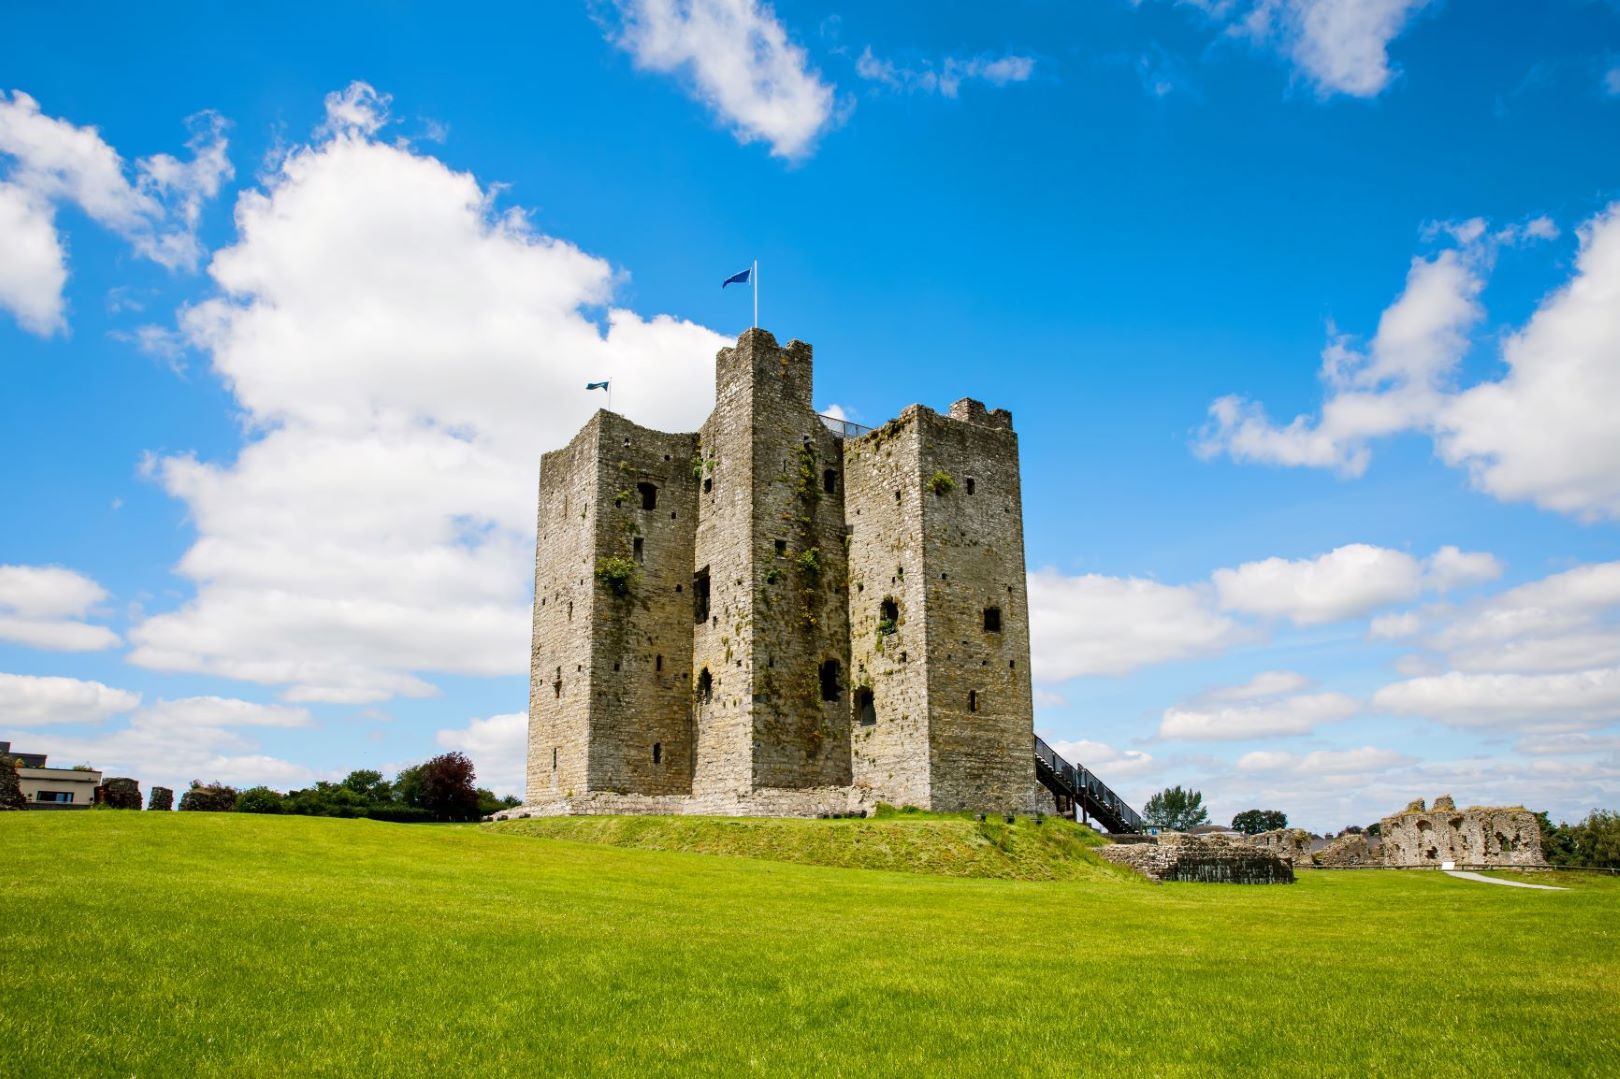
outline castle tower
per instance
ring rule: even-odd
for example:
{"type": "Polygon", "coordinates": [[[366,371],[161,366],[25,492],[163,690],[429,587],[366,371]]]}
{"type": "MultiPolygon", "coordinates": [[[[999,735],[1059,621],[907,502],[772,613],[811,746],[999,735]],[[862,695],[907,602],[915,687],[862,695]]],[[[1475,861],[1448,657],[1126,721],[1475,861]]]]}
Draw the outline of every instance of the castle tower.
{"type": "Polygon", "coordinates": [[[803,815],[888,802],[938,809],[1028,810],[1034,785],[1032,709],[1016,441],[1008,414],[964,399],[946,417],[916,405],[876,432],[844,439],[813,412],[811,346],[753,329],[717,356],[715,410],[696,434],[664,434],[599,411],[566,448],[544,455],[541,467],[531,678],[527,809],[542,812],[685,812],[803,815]]]}
{"type": "Polygon", "coordinates": [[[702,476],[695,550],[693,677],[697,686],[698,741],[693,794],[720,811],[759,792],[848,785],[849,781],[848,641],[841,454],[837,440],[812,409],[812,347],[796,340],[783,349],[767,331],[754,329],[717,357],[715,410],[701,432],[702,476]]]}
{"type": "Polygon", "coordinates": [[[855,668],[853,782],[872,791],[874,799],[947,811],[966,809],[1021,811],[1029,805],[1034,786],[1030,652],[1017,445],[1009,414],[964,398],[945,416],[916,405],[882,428],[844,446],[853,527],[849,547],[851,642],[855,668]]]}

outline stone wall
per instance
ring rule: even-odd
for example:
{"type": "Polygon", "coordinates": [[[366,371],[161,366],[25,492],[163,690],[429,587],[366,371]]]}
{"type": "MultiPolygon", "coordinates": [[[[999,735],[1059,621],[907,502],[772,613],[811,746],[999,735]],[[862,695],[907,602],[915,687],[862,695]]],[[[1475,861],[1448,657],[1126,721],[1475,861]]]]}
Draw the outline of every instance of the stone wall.
{"type": "Polygon", "coordinates": [[[1449,861],[1459,866],[1494,866],[1531,867],[1545,865],[1540,846],[1540,829],[1536,816],[1522,807],[1473,807],[1459,810],[1450,796],[1440,796],[1432,809],[1425,809],[1422,800],[1413,803],[1404,811],[1381,820],[1382,863],[1396,867],[1437,866],[1449,861]]]}
{"type": "Polygon", "coordinates": [[[167,812],[173,810],[174,800],[174,793],[172,789],[160,786],[155,786],[151,789],[148,810],[152,811],[167,812]]]}
{"type": "Polygon", "coordinates": [[[918,407],[912,407],[879,429],[845,443],[844,456],[850,534],[848,559],[850,583],[848,602],[853,680],[853,776],[855,784],[892,804],[931,808],[929,665],[931,658],[926,616],[927,579],[918,545],[925,493],[918,407]]]}
{"type": "Polygon", "coordinates": [[[1302,829],[1284,828],[1264,832],[1248,837],[1247,841],[1252,845],[1281,857],[1296,866],[1309,867],[1312,863],[1310,851],[1312,836],[1302,829]]]}
{"type": "Polygon", "coordinates": [[[1109,844],[1098,848],[1098,853],[1109,860],[1132,869],[1155,881],[1252,884],[1291,883],[1295,880],[1291,862],[1250,843],[1221,836],[1202,837],[1178,834],[1160,835],[1156,843],[1109,844]]]}
{"type": "Polygon", "coordinates": [[[1365,835],[1352,833],[1340,836],[1314,854],[1313,860],[1315,865],[1326,868],[1353,868],[1384,865],[1381,853],[1368,839],[1365,835]]]}
{"type": "Polygon", "coordinates": [[[965,398],[952,406],[949,418],[920,407],[917,412],[922,448],[922,570],[926,581],[928,653],[935,660],[927,665],[930,730],[931,808],[938,810],[983,809],[1014,811],[1025,809],[1034,775],[1029,631],[1017,441],[1006,411],[987,412],[981,403],[965,398]]]}

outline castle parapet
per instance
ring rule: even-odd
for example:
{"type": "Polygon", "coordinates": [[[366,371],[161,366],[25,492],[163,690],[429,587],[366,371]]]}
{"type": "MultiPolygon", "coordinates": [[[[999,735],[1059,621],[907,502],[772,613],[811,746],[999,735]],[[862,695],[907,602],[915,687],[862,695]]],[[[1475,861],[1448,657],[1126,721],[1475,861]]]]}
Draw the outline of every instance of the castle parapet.
{"type": "Polygon", "coordinates": [[[972,398],[962,398],[953,403],[949,409],[949,416],[953,419],[982,426],[1007,430],[1012,430],[1012,417],[1010,411],[1005,409],[987,410],[983,402],[972,398]]]}

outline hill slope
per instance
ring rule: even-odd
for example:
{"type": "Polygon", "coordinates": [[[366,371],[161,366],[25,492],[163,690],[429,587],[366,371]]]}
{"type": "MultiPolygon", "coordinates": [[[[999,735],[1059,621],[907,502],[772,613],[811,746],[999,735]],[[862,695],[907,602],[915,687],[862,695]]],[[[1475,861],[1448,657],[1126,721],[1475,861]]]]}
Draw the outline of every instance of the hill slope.
{"type": "Polygon", "coordinates": [[[1014,880],[1106,880],[1140,882],[1144,879],[1095,855],[1094,848],[1106,841],[1090,829],[1065,820],[1020,818],[1010,824],[996,817],[979,822],[967,816],[898,813],[871,819],[808,820],[804,819],[637,816],[559,817],[509,821],[485,826],[498,834],[603,844],[638,849],[739,856],[802,864],[1014,880]]]}
{"type": "Polygon", "coordinates": [[[1570,892],[1533,892],[1460,881],[1434,872],[1311,872],[1290,888],[1176,884],[1125,887],[1112,880],[1028,882],[863,871],[528,839],[478,828],[206,813],[0,813],[0,911],[7,977],[0,978],[0,1074],[11,1075],[919,1075],[1384,1075],[1620,1075],[1620,880],[1571,881],[1570,892]]]}

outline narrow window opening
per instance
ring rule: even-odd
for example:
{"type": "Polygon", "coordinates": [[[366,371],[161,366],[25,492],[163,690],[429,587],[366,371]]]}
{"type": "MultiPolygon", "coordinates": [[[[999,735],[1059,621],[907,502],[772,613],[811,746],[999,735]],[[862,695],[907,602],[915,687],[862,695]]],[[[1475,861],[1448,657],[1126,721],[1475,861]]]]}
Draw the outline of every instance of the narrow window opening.
{"type": "Polygon", "coordinates": [[[985,632],[1001,632],[1002,628],[1001,611],[999,607],[986,607],[983,612],[983,627],[985,632]]]}
{"type": "Polygon", "coordinates": [[[840,670],[840,662],[836,659],[828,659],[820,665],[819,675],[821,698],[824,702],[838,701],[841,697],[840,670]]]}
{"type": "Polygon", "coordinates": [[[836,493],[837,487],[838,474],[836,470],[828,469],[823,472],[823,485],[825,493],[836,493]]]}
{"type": "Polygon", "coordinates": [[[978,696],[976,691],[970,690],[968,697],[968,711],[975,714],[978,710],[978,696]]]}
{"type": "Polygon", "coordinates": [[[856,690],[854,701],[859,724],[863,726],[870,726],[876,723],[875,703],[873,690],[866,686],[856,690]]]}
{"type": "Polygon", "coordinates": [[[644,537],[637,536],[633,538],[633,558],[638,563],[644,563],[644,537]]]}
{"type": "Polygon", "coordinates": [[[556,771],[558,766],[558,750],[555,746],[552,751],[552,757],[551,766],[553,771],[556,771]]]}
{"type": "Polygon", "coordinates": [[[895,500],[898,504],[901,500],[902,495],[900,490],[896,489],[894,493],[895,500]]]}
{"type": "Polygon", "coordinates": [[[659,654],[655,656],[655,671],[660,673],[663,669],[663,656],[659,654]]]}
{"type": "Polygon", "coordinates": [[[567,613],[567,617],[571,622],[573,611],[573,603],[571,600],[568,604],[567,613]]]}
{"type": "Polygon", "coordinates": [[[661,764],[662,756],[662,746],[660,742],[655,742],[652,747],[652,759],[654,764],[661,764]]]}
{"type": "Polygon", "coordinates": [[[679,584],[675,585],[675,593],[679,594],[683,592],[683,586],[679,584]]]}
{"type": "Polygon", "coordinates": [[[787,545],[786,541],[782,539],[776,539],[774,543],[775,554],[778,558],[785,557],[786,553],[787,545]]]}
{"type": "Polygon", "coordinates": [[[709,670],[705,667],[700,672],[697,683],[697,693],[699,702],[706,704],[712,701],[713,679],[709,670]]]}
{"type": "Polygon", "coordinates": [[[712,477],[705,477],[702,486],[704,493],[712,493],[713,483],[712,477]]]}
{"type": "Polygon", "coordinates": [[[710,577],[709,568],[705,566],[694,574],[693,607],[695,624],[701,624],[707,622],[710,617],[710,577]]]}
{"type": "Polygon", "coordinates": [[[641,501],[641,508],[648,511],[656,509],[658,489],[656,485],[646,482],[638,482],[637,488],[641,501]]]}
{"type": "Polygon", "coordinates": [[[965,481],[966,491],[967,495],[973,495],[975,492],[975,479],[972,477],[967,477],[965,481]]]}

